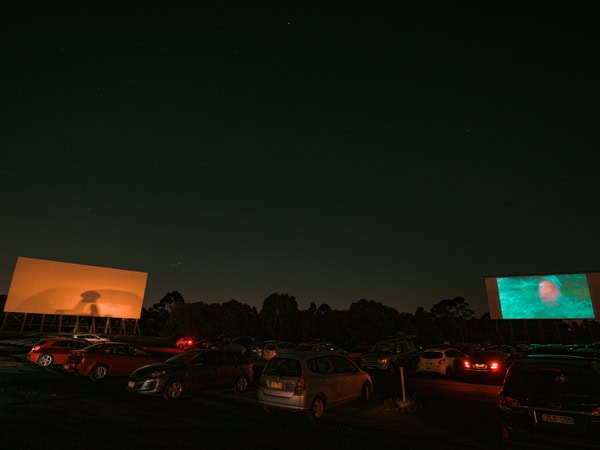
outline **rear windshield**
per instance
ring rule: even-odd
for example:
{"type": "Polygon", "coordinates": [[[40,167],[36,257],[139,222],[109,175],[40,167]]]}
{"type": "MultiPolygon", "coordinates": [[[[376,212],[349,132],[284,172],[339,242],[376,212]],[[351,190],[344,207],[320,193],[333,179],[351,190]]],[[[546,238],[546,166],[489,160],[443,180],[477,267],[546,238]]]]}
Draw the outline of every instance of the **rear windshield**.
{"type": "Polygon", "coordinates": [[[600,397],[600,366],[597,362],[584,366],[545,366],[527,367],[523,365],[519,365],[512,368],[505,382],[504,388],[509,390],[518,391],[524,391],[532,393],[556,394],[569,395],[580,395],[596,397],[600,397]]]}
{"type": "Polygon", "coordinates": [[[262,372],[266,375],[275,375],[285,377],[299,377],[301,374],[301,365],[299,360],[290,358],[271,358],[262,372]]]}

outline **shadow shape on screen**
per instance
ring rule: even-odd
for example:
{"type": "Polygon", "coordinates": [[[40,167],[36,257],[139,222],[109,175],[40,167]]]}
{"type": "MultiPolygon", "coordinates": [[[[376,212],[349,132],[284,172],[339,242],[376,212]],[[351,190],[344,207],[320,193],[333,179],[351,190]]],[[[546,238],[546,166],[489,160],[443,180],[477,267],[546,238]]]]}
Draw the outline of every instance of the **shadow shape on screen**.
{"type": "Polygon", "coordinates": [[[52,288],[27,297],[14,308],[14,312],[21,312],[39,314],[71,315],[78,316],[103,317],[132,318],[139,318],[141,312],[142,300],[140,296],[128,291],[105,289],[98,289],[86,290],[82,292],[80,288],[52,288]]]}

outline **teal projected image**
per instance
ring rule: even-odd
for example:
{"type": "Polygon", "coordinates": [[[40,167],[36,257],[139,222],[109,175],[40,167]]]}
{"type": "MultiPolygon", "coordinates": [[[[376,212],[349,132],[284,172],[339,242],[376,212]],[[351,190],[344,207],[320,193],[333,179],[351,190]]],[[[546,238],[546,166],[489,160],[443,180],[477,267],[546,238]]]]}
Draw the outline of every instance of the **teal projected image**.
{"type": "Polygon", "coordinates": [[[551,318],[574,319],[593,319],[595,316],[586,274],[569,274],[565,275],[532,276],[496,278],[502,315],[502,319],[538,319],[551,318]]]}

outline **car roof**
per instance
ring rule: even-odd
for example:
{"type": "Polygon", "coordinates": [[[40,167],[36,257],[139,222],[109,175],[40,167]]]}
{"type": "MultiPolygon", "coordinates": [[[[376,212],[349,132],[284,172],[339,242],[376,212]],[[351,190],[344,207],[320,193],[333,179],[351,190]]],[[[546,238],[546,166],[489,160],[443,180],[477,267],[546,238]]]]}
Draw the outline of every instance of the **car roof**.
{"type": "Polygon", "coordinates": [[[343,357],[347,359],[344,355],[338,352],[334,352],[310,351],[298,351],[292,350],[281,355],[277,355],[270,359],[294,359],[305,360],[317,357],[338,356],[343,357]]]}
{"type": "Polygon", "coordinates": [[[448,350],[456,350],[462,352],[460,349],[453,347],[433,347],[431,348],[427,348],[423,350],[423,353],[432,352],[444,352],[448,350]]]}
{"type": "Polygon", "coordinates": [[[65,337],[63,338],[42,338],[41,337],[40,342],[46,343],[51,342],[68,341],[79,342],[90,343],[84,339],[75,338],[69,337],[65,337]]]}

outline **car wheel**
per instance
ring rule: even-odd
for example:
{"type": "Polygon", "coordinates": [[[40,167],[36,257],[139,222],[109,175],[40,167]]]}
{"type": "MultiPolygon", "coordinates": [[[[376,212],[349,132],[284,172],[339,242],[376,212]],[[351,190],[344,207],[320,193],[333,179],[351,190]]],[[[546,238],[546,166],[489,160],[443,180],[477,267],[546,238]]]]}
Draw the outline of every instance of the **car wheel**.
{"type": "Polygon", "coordinates": [[[239,377],[236,382],[235,385],[234,389],[236,393],[243,393],[247,391],[249,386],[249,382],[247,378],[245,377],[239,377]]]}
{"type": "Polygon", "coordinates": [[[310,407],[307,413],[307,417],[309,421],[314,421],[322,417],[325,409],[325,402],[323,398],[318,395],[312,402],[310,407]]]}
{"type": "Polygon", "coordinates": [[[182,396],[185,391],[185,386],[183,381],[177,380],[171,380],[165,387],[163,393],[163,398],[167,400],[174,400],[178,399],[182,396]]]}
{"type": "Polygon", "coordinates": [[[48,367],[52,365],[54,360],[52,355],[48,354],[43,354],[38,358],[37,363],[40,367],[48,367]]]}
{"type": "Polygon", "coordinates": [[[108,375],[108,367],[103,364],[99,364],[95,366],[91,370],[90,374],[90,378],[94,381],[99,381],[105,379],[108,375]]]}
{"type": "Polygon", "coordinates": [[[361,390],[361,400],[364,402],[368,402],[371,400],[372,394],[372,387],[370,383],[364,383],[361,390]]]}

